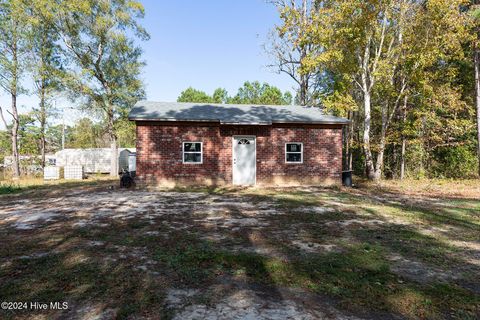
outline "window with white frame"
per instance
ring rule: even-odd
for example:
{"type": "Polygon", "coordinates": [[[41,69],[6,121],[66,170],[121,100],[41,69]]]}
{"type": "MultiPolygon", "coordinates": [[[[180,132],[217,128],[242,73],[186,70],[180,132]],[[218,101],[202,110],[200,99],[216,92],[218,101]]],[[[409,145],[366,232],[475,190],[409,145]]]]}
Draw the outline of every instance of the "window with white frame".
{"type": "Polygon", "coordinates": [[[203,161],[203,143],[201,142],[183,142],[183,163],[190,164],[201,164],[203,161]]]}
{"type": "Polygon", "coordinates": [[[303,163],[303,143],[286,143],[285,146],[285,162],[288,163],[303,163]]]}

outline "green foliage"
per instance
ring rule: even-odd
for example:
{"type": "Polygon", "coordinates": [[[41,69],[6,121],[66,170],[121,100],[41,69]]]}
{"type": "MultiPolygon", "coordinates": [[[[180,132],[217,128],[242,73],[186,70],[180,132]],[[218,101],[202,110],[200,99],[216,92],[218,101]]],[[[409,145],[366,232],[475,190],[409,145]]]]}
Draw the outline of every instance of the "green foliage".
{"type": "Polygon", "coordinates": [[[288,105],[292,103],[292,95],[288,92],[282,93],[280,89],[276,87],[270,85],[266,83],[261,84],[261,83],[257,81],[252,82],[246,81],[242,87],[238,89],[238,92],[231,100],[232,103],[243,104],[254,104],[277,105],[288,105]]]}
{"type": "Polygon", "coordinates": [[[435,176],[447,178],[471,178],[477,176],[478,160],[474,146],[459,145],[461,146],[450,146],[438,148],[433,154],[433,172],[435,176]]]}
{"type": "MultiPolygon", "coordinates": [[[[59,8],[60,21],[58,30],[61,34],[68,58],[72,63],[67,66],[67,76],[63,79],[73,98],[83,99],[85,108],[101,115],[112,150],[112,154],[116,154],[117,142],[117,131],[115,127],[118,120],[124,118],[135,102],[145,96],[144,87],[141,77],[141,71],[145,64],[141,59],[142,49],[137,45],[137,40],[148,40],[149,36],[143,27],[138,22],[144,15],[144,10],[141,2],[120,0],[100,1],[82,0],[84,1],[62,2],[59,8]]],[[[117,169],[112,165],[110,175],[117,175],[117,169]]]]}
{"type": "Polygon", "coordinates": [[[21,191],[22,189],[20,186],[12,184],[0,184],[0,195],[17,193],[21,191]]]}
{"type": "MultiPolygon", "coordinates": [[[[20,176],[18,141],[17,137],[19,121],[17,103],[17,98],[20,94],[25,93],[25,89],[22,85],[21,81],[26,72],[27,48],[27,40],[29,32],[28,25],[28,20],[25,11],[23,0],[6,0],[0,2],[0,88],[8,95],[11,100],[11,104],[8,111],[12,118],[13,124],[11,129],[13,164],[13,172],[16,177],[20,176]]],[[[8,126],[4,116],[3,108],[0,105],[0,117],[4,125],[8,126]]]]}
{"type": "MultiPolygon", "coordinates": [[[[353,129],[348,141],[350,151],[363,149],[363,155],[356,154],[353,163],[356,167],[360,163],[370,178],[379,178],[384,171],[391,177],[399,176],[402,139],[407,140],[407,159],[417,159],[407,162],[407,172],[414,176],[445,175],[446,169],[461,159],[471,166],[472,147],[468,152],[464,149],[450,148],[449,155],[437,154],[443,146],[470,145],[475,138],[473,91],[473,65],[471,57],[471,43],[477,36],[478,28],[473,28],[471,16],[478,17],[478,7],[474,6],[472,12],[468,13],[468,1],[458,0],[429,0],[425,1],[403,0],[385,1],[324,0],[320,1],[306,1],[276,2],[282,23],[276,28],[283,40],[296,49],[308,46],[309,50],[295,70],[304,75],[315,73],[318,78],[318,85],[310,88],[309,95],[319,99],[326,110],[334,114],[348,117],[352,122],[353,129]],[[300,11],[306,4],[307,13],[300,11]]],[[[463,174],[471,174],[471,169],[463,168],[463,174]]],[[[279,54],[277,63],[281,64],[283,55],[279,54]]]]}
{"type": "Polygon", "coordinates": [[[0,1],[0,75],[0,87],[10,94],[19,94],[25,91],[21,84],[21,78],[24,74],[26,70],[26,64],[27,40],[29,32],[28,27],[28,19],[24,11],[24,5],[21,0],[0,1]]]}
{"type": "Polygon", "coordinates": [[[180,96],[177,98],[177,102],[182,102],[201,103],[212,103],[213,99],[209,95],[202,91],[190,87],[185,90],[181,92],[180,96]]]}
{"type": "MultiPolygon", "coordinates": [[[[47,127],[45,135],[46,135],[46,152],[49,153],[54,153],[62,148],[62,136],[63,126],[61,125],[51,125],[47,127]]],[[[68,126],[66,126],[66,135],[68,138],[69,134],[69,130],[70,131],[68,126]]]]}
{"type": "MultiPolygon", "coordinates": [[[[19,117],[18,140],[19,146],[19,153],[23,155],[35,155],[39,154],[39,147],[40,129],[37,124],[36,120],[32,112],[25,114],[20,114],[19,117]]],[[[11,148],[11,137],[9,133],[13,124],[9,124],[7,127],[7,131],[0,132],[0,153],[4,156],[10,154],[11,148]]]]}
{"type": "MultiPolygon", "coordinates": [[[[105,130],[105,124],[102,122],[96,122],[90,118],[85,117],[77,120],[72,126],[65,125],[65,148],[102,148],[110,146],[105,130]]],[[[25,155],[40,155],[40,128],[33,112],[28,114],[21,114],[19,117],[20,122],[19,133],[19,146],[20,154],[25,155]]],[[[120,147],[135,147],[136,136],[135,129],[135,123],[125,118],[120,118],[115,125],[115,130],[118,137],[118,142],[120,147]]],[[[54,153],[62,148],[62,144],[63,124],[48,126],[45,133],[47,144],[46,153],[54,153]]],[[[11,139],[8,131],[0,131],[0,162],[3,162],[4,157],[10,154],[11,146],[11,139]]]]}
{"type": "Polygon", "coordinates": [[[115,129],[118,139],[118,144],[120,147],[133,148],[136,146],[136,124],[133,122],[125,118],[122,118],[117,121],[115,125],[115,129]]]}
{"type": "MultiPolygon", "coordinates": [[[[43,148],[47,152],[54,152],[61,148],[63,126],[51,126],[48,120],[53,116],[52,98],[61,91],[65,91],[74,100],[81,103],[83,108],[96,117],[100,124],[88,119],[81,119],[71,128],[67,127],[65,131],[66,145],[76,147],[93,147],[106,146],[108,139],[115,144],[118,135],[121,143],[133,145],[135,137],[132,124],[126,120],[126,116],[135,102],[145,96],[140,74],[144,63],[141,59],[142,52],[136,40],[147,40],[149,36],[138,21],[144,17],[144,8],[140,2],[119,0],[105,1],[80,0],[76,1],[38,0],[32,1],[16,0],[0,1],[0,87],[13,97],[26,92],[21,85],[22,76],[28,73],[33,91],[40,101],[38,108],[31,106],[31,113],[16,117],[13,102],[11,112],[14,119],[18,118],[20,122],[18,139],[21,154],[38,154],[43,148]]],[[[0,141],[0,154],[7,154],[7,147],[11,147],[11,143],[2,133],[0,141]]]]}
{"type": "Polygon", "coordinates": [[[279,88],[270,85],[266,83],[261,84],[259,81],[250,82],[246,81],[242,87],[238,89],[238,93],[234,97],[229,97],[227,91],[222,88],[217,88],[211,96],[202,91],[190,87],[183,91],[182,91],[176,102],[210,103],[221,103],[244,104],[284,105],[288,105],[292,104],[292,97],[291,93],[287,91],[283,93],[279,88]]]}
{"type": "Polygon", "coordinates": [[[326,110],[331,112],[336,115],[346,117],[349,111],[357,111],[359,108],[357,102],[351,94],[347,91],[341,90],[343,91],[335,91],[330,95],[323,100],[323,104],[326,110]]]}
{"type": "Polygon", "coordinates": [[[11,139],[9,134],[8,131],[0,131],[0,163],[3,163],[4,157],[10,153],[11,149],[11,139]]]}
{"type": "Polygon", "coordinates": [[[87,98],[85,106],[89,108],[99,108],[106,113],[107,118],[120,113],[122,109],[131,107],[133,103],[144,96],[143,85],[140,79],[141,68],[145,65],[140,59],[142,51],[135,43],[134,39],[128,36],[135,36],[141,40],[145,40],[149,37],[145,30],[139,25],[138,20],[145,14],[142,5],[136,1],[125,2],[120,0],[108,1],[92,1],[84,0],[66,3],[58,8],[63,18],[60,25],[64,44],[67,49],[67,57],[74,63],[69,66],[68,75],[65,81],[74,97],[87,98]]]}
{"type": "Polygon", "coordinates": [[[224,103],[228,103],[229,98],[228,95],[228,91],[223,88],[217,88],[214,92],[212,96],[212,100],[214,103],[218,103],[220,104],[224,103]]]}
{"type": "Polygon", "coordinates": [[[19,124],[20,122],[19,131],[19,150],[20,154],[28,155],[32,155],[39,154],[39,145],[40,131],[38,127],[35,122],[35,118],[30,114],[21,114],[19,117],[19,124]]]}
{"type": "MultiPolygon", "coordinates": [[[[407,177],[418,179],[422,179],[427,177],[427,169],[425,166],[428,161],[428,154],[423,143],[417,140],[410,140],[407,147],[406,160],[406,165],[407,171],[406,173],[407,177]]],[[[431,171],[430,168],[428,168],[428,171],[431,171]]]]}
{"type": "Polygon", "coordinates": [[[47,98],[51,96],[55,91],[61,89],[63,72],[63,56],[64,52],[60,45],[60,37],[54,22],[55,18],[50,16],[45,12],[49,9],[47,5],[47,1],[32,1],[29,13],[30,31],[28,41],[28,48],[30,59],[27,64],[32,75],[36,93],[41,98],[42,94],[47,98]]]}
{"type": "Polygon", "coordinates": [[[37,108],[33,108],[33,114],[39,123],[39,135],[41,152],[46,153],[47,149],[47,139],[46,134],[50,119],[55,113],[52,102],[52,98],[58,91],[62,89],[62,79],[64,76],[64,71],[62,66],[63,60],[62,54],[64,53],[59,43],[60,37],[55,25],[55,18],[49,14],[48,1],[33,1],[30,5],[28,10],[30,22],[30,34],[28,38],[30,59],[28,65],[33,80],[35,93],[39,100],[39,104],[37,108]]]}
{"type": "Polygon", "coordinates": [[[104,129],[102,125],[95,123],[89,118],[82,118],[70,129],[68,135],[68,139],[66,142],[66,148],[94,148],[105,147],[108,145],[102,142],[102,137],[104,129]]]}

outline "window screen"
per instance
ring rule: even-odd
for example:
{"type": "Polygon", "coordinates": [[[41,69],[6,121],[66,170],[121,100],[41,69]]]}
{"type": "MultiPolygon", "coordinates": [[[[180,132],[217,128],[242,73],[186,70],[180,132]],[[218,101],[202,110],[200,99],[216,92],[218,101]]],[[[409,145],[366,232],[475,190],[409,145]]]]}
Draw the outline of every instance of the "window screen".
{"type": "Polygon", "coordinates": [[[285,148],[285,155],[286,163],[303,163],[303,144],[301,143],[286,143],[285,148]]]}
{"type": "Polygon", "coordinates": [[[202,163],[203,161],[202,147],[203,147],[201,142],[183,142],[183,163],[202,163]]]}

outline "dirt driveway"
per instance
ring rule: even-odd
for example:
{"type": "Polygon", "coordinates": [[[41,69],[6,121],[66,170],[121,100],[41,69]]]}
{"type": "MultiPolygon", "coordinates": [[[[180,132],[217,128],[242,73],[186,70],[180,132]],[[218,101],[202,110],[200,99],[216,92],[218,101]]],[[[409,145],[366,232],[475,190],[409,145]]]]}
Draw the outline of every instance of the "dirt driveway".
{"type": "Polygon", "coordinates": [[[21,318],[108,319],[118,318],[139,319],[159,318],[190,319],[309,319],[474,318],[479,315],[480,287],[480,201],[405,197],[389,194],[373,194],[366,191],[317,188],[173,191],[158,192],[93,189],[72,189],[62,194],[45,192],[40,195],[0,197],[0,301],[68,302],[67,310],[0,310],[8,318],[21,318]]]}

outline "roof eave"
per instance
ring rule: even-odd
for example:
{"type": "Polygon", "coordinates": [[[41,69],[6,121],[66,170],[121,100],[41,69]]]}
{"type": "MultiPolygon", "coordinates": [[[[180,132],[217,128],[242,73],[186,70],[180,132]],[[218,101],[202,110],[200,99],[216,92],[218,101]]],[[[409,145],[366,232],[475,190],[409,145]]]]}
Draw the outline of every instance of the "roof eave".
{"type": "Polygon", "coordinates": [[[314,124],[339,125],[347,125],[351,123],[351,120],[339,121],[283,121],[279,120],[268,122],[226,122],[216,119],[212,120],[208,119],[184,119],[162,118],[154,118],[132,117],[127,118],[131,121],[159,122],[208,122],[219,123],[225,125],[261,125],[284,124],[314,124]]]}
{"type": "Polygon", "coordinates": [[[215,122],[220,123],[220,120],[199,119],[183,119],[163,118],[153,118],[133,117],[128,117],[128,120],[133,121],[138,121],[157,122],[215,122]]]}
{"type": "Polygon", "coordinates": [[[272,123],[285,124],[318,124],[337,125],[345,125],[350,123],[350,121],[272,121],[272,123]]]}
{"type": "Polygon", "coordinates": [[[272,122],[225,122],[221,121],[219,122],[223,125],[272,125],[272,122]]]}

